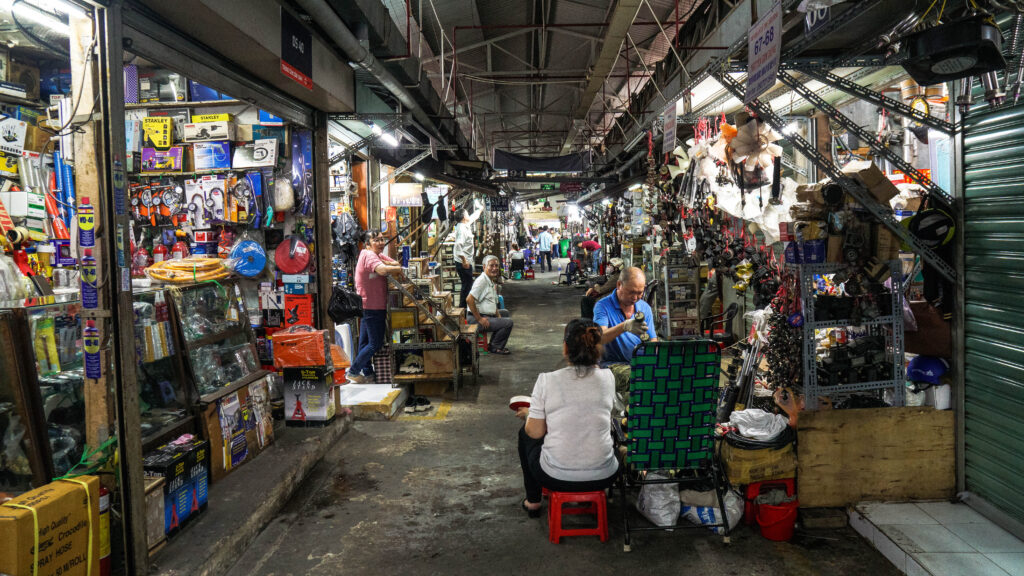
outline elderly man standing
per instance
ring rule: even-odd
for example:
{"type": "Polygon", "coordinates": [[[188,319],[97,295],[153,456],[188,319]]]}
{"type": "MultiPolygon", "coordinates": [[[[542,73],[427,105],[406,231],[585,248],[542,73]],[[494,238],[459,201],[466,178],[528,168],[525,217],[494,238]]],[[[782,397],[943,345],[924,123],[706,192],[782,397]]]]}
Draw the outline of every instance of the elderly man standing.
{"type": "Polygon", "coordinates": [[[613,291],[595,304],[594,311],[594,321],[603,328],[602,343],[604,347],[601,366],[611,369],[615,376],[617,392],[623,393],[628,391],[630,371],[629,364],[635,347],[642,342],[641,335],[647,334],[649,341],[658,341],[654,326],[654,315],[650,306],[642,300],[646,284],[646,280],[643,271],[635,266],[623,270],[613,291]],[[643,314],[642,320],[637,319],[638,312],[643,314]]]}
{"type": "Polygon", "coordinates": [[[509,350],[505,347],[513,326],[513,320],[508,318],[509,314],[507,310],[497,308],[498,298],[495,283],[500,277],[501,273],[497,257],[489,254],[483,260],[484,273],[477,277],[467,298],[467,303],[471,316],[467,321],[480,324],[480,332],[492,332],[488,349],[489,353],[505,355],[510,354],[509,350]]]}

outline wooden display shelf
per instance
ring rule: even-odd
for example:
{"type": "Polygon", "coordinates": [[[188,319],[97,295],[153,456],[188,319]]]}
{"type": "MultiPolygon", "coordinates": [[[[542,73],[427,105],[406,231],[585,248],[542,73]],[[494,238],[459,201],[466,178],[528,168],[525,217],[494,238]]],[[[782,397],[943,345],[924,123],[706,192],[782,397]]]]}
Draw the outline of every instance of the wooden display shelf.
{"type": "Polygon", "coordinates": [[[191,171],[172,172],[174,171],[150,172],[142,172],[130,173],[129,176],[138,178],[147,177],[187,176],[195,176],[221,174],[231,172],[235,169],[217,169],[215,170],[191,171]]]}
{"type": "Polygon", "coordinates": [[[193,349],[205,345],[219,342],[233,336],[245,333],[239,332],[239,326],[235,326],[216,333],[207,335],[193,341],[186,341],[188,349],[193,349]]]}
{"type": "Polygon", "coordinates": [[[8,95],[0,95],[0,103],[11,104],[33,108],[47,108],[49,105],[40,100],[34,100],[8,95]]]}
{"type": "Polygon", "coordinates": [[[260,369],[216,391],[200,396],[199,404],[204,405],[209,404],[258,380],[272,373],[271,372],[260,369]]]}
{"type": "Polygon", "coordinates": [[[160,102],[138,103],[128,103],[124,105],[125,110],[138,109],[146,109],[153,108],[155,109],[188,107],[186,108],[207,107],[238,106],[249,106],[249,103],[241,100],[230,99],[232,100],[224,100],[202,101],[188,102],[184,101],[180,102],[160,102]]]}

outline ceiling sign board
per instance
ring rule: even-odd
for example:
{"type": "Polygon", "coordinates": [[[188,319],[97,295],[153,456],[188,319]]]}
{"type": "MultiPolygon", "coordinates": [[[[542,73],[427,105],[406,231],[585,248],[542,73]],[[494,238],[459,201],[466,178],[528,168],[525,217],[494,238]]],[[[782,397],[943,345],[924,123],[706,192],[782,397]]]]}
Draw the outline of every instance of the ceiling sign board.
{"type": "Polygon", "coordinates": [[[804,28],[805,34],[810,34],[828,22],[830,18],[830,10],[828,6],[823,8],[808,10],[805,15],[804,20],[804,28]]]}
{"type": "Polygon", "coordinates": [[[540,185],[540,189],[543,190],[548,191],[552,191],[556,189],[555,184],[553,183],[544,183],[540,185]]]}
{"type": "Polygon", "coordinates": [[[667,154],[671,152],[675,149],[676,145],[677,111],[677,101],[672,101],[665,109],[662,115],[663,123],[663,130],[664,136],[663,141],[662,154],[667,154]]]}
{"type": "Polygon", "coordinates": [[[282,6],[281,11],[281,72],[309,90],[313,90],[312,69],[312,39],[310,30],[282,6]]]}
{"type": "Polygon", "coordinates": [[[582,191],[583,186],[581,182],[561,182],[559,185],[559,190],[564,193],[577,193],[582,191]]]}
{"type": "Polygon", "coordinates": [[[782,13],[781,2],[776,2],[750,29],[748,33],[748,71],[747,84],[744,102],[748,103],[756,99],[775,84],[779,66],[782,37],[782,13]]]}

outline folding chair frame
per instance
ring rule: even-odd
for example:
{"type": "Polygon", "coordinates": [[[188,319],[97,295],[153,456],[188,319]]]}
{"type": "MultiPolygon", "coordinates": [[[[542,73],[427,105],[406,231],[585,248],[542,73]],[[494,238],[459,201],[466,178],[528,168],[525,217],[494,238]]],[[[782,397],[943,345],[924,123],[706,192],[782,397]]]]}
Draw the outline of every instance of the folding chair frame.
{"type": "MultiPolygon", "coordinates": [[[[720,363],[720,352],[715,341],[694,340],[642,343],[636,347],[631,364],[636,374],[638,365],[637,358],[647,357],[646,349],[652,347],[656,350],[663,347],[684,347],[680,352],[685,357],[685,347],[693,347],[695,355],[698,351],[713,356],[703,363],[714,366],[712,373],[699,376],[701,380],[712,382],[711,396],[704,401],[708,405],[705,416],[710,422],[710,429],[707,434],[698,435],[699,445],[710,455],[685,466],[661,467],[635,466],[631,459],[634,454],[632,445],[638,442],[635,432],[635,410],[642,407],[634,393],[634,375],[631,375],[630,392],[630,437],[628,441],[618,420],[613,420],[613,429],[617,442],[630,448],[619,471],[619,486],[622,503],[624,534],[624,551],[631,551],[631,532],[643,531],[723,528],[723,542],[728,544],[730,531],[724,499],[729,487],[728,479],[720,463],[720,442],[717,447],[713,435],[713,427],[718,405],[718,378],[720,363]],[[650,484],[666,484],[667,482],[682,486],[711,485],[715,491],[722,518],[720,523],[697,526],[630,526],[627,490],[650,484]],[[650,479],[646,478],[647,472],[657,472],[669,478],[650,479]],[[670,477],[678,471],[691,473],[670,477]]],[[[671,358],[679,358],[677,354],[672,354],[671,358]]]]}

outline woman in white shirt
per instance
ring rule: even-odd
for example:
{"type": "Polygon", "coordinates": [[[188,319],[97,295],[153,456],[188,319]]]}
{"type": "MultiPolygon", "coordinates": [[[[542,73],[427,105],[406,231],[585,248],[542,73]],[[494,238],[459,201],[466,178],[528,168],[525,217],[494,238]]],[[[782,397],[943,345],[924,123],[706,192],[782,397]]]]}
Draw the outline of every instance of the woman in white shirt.
{"type": "Polygon", "coordinates": [[[599,368],[598,364],[601,354],[601,327],[589,319],[574,319],[566,326],[562,352],[570,366],[553,372],[540,374],[534,387],[530,406],[518,409],[517,416],[526,419],[525,426],[519,431],[518,447],[526,494],[522,507],[530,517],[540,517],[542,488],[562,492],[581,492],[602,490],[612,485],[620,466],[614,452],[610,426],[614,395],[614,377],[610,370],[599,368]]]}

